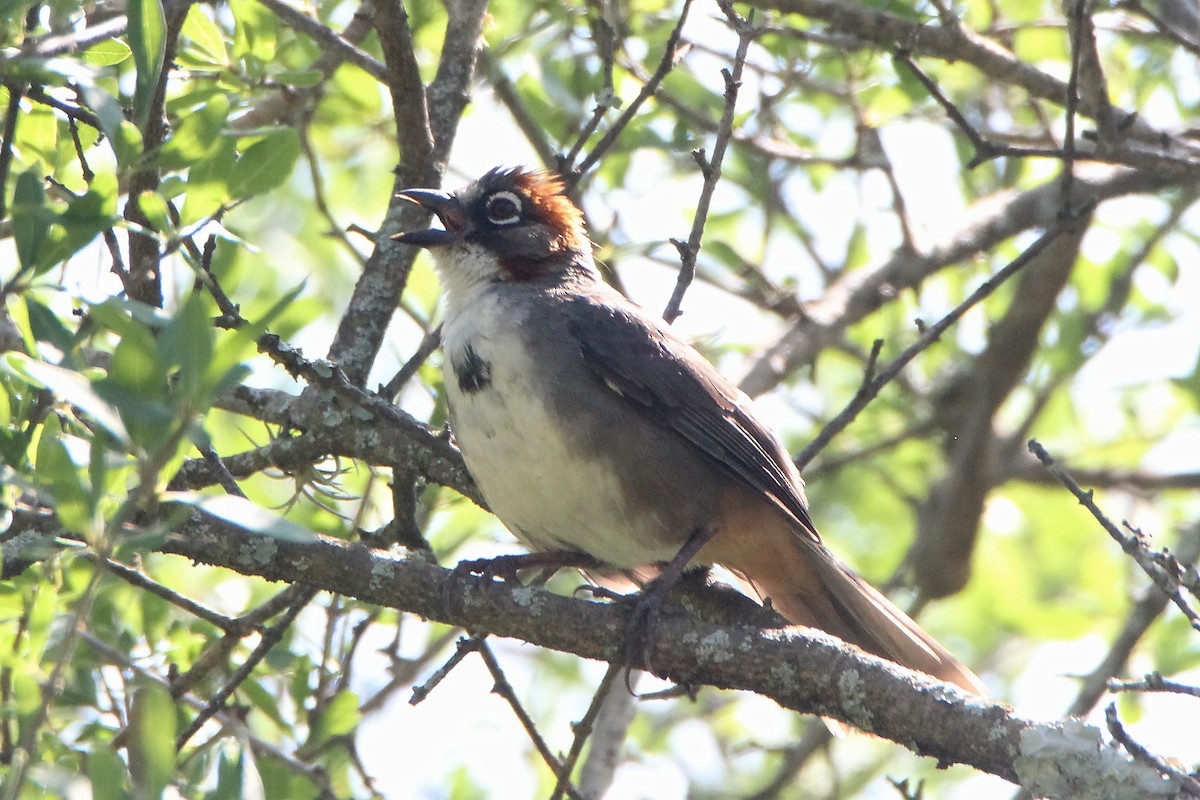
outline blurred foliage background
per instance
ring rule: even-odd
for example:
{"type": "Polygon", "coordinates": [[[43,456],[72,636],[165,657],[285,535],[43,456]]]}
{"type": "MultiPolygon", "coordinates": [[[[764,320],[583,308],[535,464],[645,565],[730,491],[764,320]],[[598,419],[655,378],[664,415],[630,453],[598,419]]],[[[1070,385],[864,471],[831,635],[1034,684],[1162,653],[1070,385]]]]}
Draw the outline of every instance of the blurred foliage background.
{"type": "MultiPolygon", "coordinates": [[[[726,7],[712,2],[469,0],[295,4],[274,0],[97,2],[1,0],[0,292],[4,293],[0,374],[4,583],[0,583],[0,777],[3,797],[551,797],[556,778],[474,654],[415,707],[406,701],[451,656],[460,631],[296,582],[279,584],[160,552],[196,507],[280,539],[301,540],[311,532],[434,555],[442,565],[516,550],[503,528],[467,498],[469,479],[374,455],[354,434],[361,417],[319,384],[328,362],[288,367],[290,347],[335,364],[436,432],[445,423],[435,276],[427,260],[386,237],[419,218],[392,198],[403,185],[461,185],[494,165],[531,164],[562,171],[585,214],[608,278],[646,308],[665,308],[702,198],[711,203],[678,327],[754,397],[797,454],[845,407],[877,366],[890,362],[1048,228],[1077,215],[1076,231],[967,312],[806,465],[814,518],[835,551],[907,607],[1003,699],[1030,717],[1102,716],[1107,680],[1160,673],[1196,684],[1200,642],[1187,621],[1024,446],[1033,436],[1075,475],[1114,521],[1127,520],[1189,564],[1200,550],[1200,338],[1197,193],[1200,17],[1194,0],[1101,3],[775,0],[726,7]]],[[[751,695],[702,689],[697,696],[633,702],[618,685],[602,728],[616,756],[588,749],[573,796],[646,797],[917,797],[1010,797],[1013,786],[963,767],[941,770],[892,743],[857,735],[831,741],[823,725],[751,695]]],[[[492,653],[553,753],[566,753],[604,669],[571,656],[500,640],[492,653]]],[[[1121,692],[1117,709],[1134,736],[1161,756],[1197,763],[1194,698],[1121,692]]],[[[665,688],[643,675],[639,691],[665,688]]]]}

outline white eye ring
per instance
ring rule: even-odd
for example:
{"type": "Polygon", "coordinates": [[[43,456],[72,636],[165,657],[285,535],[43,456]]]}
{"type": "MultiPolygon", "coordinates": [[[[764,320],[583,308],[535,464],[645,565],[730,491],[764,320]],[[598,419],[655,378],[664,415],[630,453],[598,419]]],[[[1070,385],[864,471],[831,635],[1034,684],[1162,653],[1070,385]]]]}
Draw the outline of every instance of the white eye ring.
{"type": "Polygon", "coordinates": [[[494,193],[488,198],[485,209],[488,220],[494,224],[503,225],[511,224],[520,221],[522,205],[520,199],[515,193],[507,191],[499,191],[494,193]],[[501,214],[497,215],[498,210],[501,214]]]}

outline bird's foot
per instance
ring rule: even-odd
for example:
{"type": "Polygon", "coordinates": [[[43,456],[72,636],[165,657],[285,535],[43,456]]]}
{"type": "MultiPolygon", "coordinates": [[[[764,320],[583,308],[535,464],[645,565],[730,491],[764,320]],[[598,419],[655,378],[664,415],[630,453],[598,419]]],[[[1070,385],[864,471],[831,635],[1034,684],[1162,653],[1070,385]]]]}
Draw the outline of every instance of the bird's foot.
{"type": "Polygon", "coordinates": [[[665,580],[660,576],[649,583],[636,595],[625,599],[633,605],[626,626],[624,655],[626,664],[630,667],[652,672],[651,660],[655,643],[655,630],[668,595],[676,582],[675,580],[665,580]]]}
{"type": "MultiPolygon", "coordinates": [[[[669,594],[679,582],[701,550],[711,539],[715,532],[714,528],[702,528],[693,532],[673,558],[658,569],[656,577],[644,585],[640,593],[636,595],[616,595],[605,589],[593,589],[594,596],[602,597],[619,602],[631,602],[633,606],[626,627],[624,654],[625,663],[630,667],[652,672],[651,658],[655,644],[655,630],[663,607],[669,594]]],[[[629,677],[627,672],[626,678],[628,686],[629,677]]]]}
{"type": "MultiPolygon", "coordinates": [[[[523,570],[536,568],[540,570],[539,575],[532,581],[532,585],[542,585],[560,569],[571,567],[582,569],[593,568],[599,564],[594,558],[578,552],[561,551],[524,554],[504,555],[489,559],[477,559],[460,561],[452,570],[455,577],[476,576],[480,577],[485,588],[498,580],[502,582],[519,582],[519,573],[523,570]]],[[[443,583],[443,607],[449,612],[452,588],[457,581],[451,580],[443,583]]]]}

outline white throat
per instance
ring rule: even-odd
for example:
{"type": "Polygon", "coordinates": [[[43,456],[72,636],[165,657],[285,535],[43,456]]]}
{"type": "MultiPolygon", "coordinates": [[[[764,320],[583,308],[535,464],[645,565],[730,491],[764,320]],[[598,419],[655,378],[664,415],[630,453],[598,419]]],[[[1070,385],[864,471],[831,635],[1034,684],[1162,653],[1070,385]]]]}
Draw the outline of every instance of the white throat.
{"type": "Polygon", "coordinates": [[[500,271],[500,266],[495,256],[479,245],[462,243],[450,246],[431,249],[447,303],[448,314],[467,297],[475,293],[482,287],[495,280],[500,271]]]}

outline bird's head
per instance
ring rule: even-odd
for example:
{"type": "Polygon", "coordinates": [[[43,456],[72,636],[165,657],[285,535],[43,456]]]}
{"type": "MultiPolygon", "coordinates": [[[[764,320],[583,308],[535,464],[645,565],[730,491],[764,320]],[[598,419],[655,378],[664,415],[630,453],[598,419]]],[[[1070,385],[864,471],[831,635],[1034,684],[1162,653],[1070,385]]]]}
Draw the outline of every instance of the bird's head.
{"type": "Polygon", "coordinates": [[[591,246],[584,228],[582,213],[565,194],[562,181],[550,172],[496,168],[454,193],[423,189],[404,189],[397,195],[427,209],[437,216],[444,227],[404,232],[393,236],[394,240],[430,249],[441,271],[456,278],[517,281],[561,273],[573,265],[590,264],[591,246]]]}

